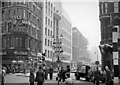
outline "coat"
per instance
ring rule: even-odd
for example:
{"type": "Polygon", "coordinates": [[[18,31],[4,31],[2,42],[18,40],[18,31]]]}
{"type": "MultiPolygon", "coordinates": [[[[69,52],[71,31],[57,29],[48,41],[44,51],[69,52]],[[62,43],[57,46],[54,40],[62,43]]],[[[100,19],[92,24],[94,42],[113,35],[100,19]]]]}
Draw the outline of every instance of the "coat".
{"type": "Polygon", "coordinates": [[[39,70],[36,74],[36,82],[44,82],[45,78],[45,75],[43,71],[41,70],[39,70]]]}
{"type": "Polygon", "coordinates": [[[35,80],[34,73],[30,73],[29,80],[29,82],[34,82],[35,80]]]}
{"type": "Polygon", "coordinates": [[[111,71],[107,70],[106,71],[106,82],[108,82],[112,80],[112,76],[111,71]]]}
{"type": "Polygon", "coordinates": [[[100,79],[100,71],[98,70],[96,70],[94,75],[95,79],[95,80],[99,81],[100,79]]]}

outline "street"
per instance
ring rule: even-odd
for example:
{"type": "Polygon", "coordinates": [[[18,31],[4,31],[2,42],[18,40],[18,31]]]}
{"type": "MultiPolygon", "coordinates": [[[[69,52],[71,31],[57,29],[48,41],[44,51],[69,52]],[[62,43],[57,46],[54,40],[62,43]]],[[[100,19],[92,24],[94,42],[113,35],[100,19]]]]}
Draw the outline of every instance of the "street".
{"type": "MultiPolygon", "coordinates": [[[[29,77],[27,76],[20,75],[12,74],[8,74],[5,79],[5,85],[29,85],[29,77]]],[[[74,80],[74,84],[77,85],[93,85],[93,83],[91,82],[87,82],[82,80],[78,81],[77,81],[73,79],[74,80]]],[[[49,80],[49,77],[47,81],[46,80],[44,85],[49,85],[47,84],[52,85],[57,85],[58,82],[55,80],[55,75],[57,74],[54,74],[53,80],[49,80]]],[[[65,85],[65,83],[61,82],[60,81],[60,85],[65,85]]],[[[70,76],[73,77],[73,74],[70,76]]],[[[101,84],[99,85],[103,85],[105,84],[101,84]]],[[[36,85],[36,83],[34,84],[36,85]]]]}

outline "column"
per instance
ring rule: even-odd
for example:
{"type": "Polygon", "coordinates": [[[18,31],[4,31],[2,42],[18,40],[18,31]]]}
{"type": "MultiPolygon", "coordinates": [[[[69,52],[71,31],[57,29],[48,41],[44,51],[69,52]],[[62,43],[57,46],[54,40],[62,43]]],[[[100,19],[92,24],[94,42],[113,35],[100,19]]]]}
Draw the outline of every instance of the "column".
{"type": "Polygon", "coordinates": [[[113,49],[113,58],[114,72],[114,84],[119,84],[119,74],[118,69],[119,71],[118,66],[118,36],[119,30],[119,26],[114,26],[112,31],[112,35],[113,49]]]}

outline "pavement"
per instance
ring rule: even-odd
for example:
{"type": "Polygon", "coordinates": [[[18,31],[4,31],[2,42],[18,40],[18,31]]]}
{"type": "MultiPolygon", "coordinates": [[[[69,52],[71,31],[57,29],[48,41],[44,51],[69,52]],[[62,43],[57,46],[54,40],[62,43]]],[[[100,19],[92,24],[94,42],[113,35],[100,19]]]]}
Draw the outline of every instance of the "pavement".
{"type": "MultiPolygon", "coordinates": [[[[25,74],[21,73],[17,73],[13,74],[8,74],[5,78],[5,85],[29,85],[29,73],[25,74]]],[[[54,73],[53,76],[53,80],[49,80],[49,78],[48,76],[48,80],[45,81],[44,85],[58,85],[58,81],[55,80],[55,79],[57,75],[57,73],[54,73]]],[[[79,81],[78,81],[74,79],[74,75],[72,73],[71,76],[73,80],[75,85],[94,85],[90,82],[82,81],[83,80],[79,81]]],[[[65,82],[60,82],[59,85],[66,85],[65,82]]],[[[36,83],[34,84],[36,85],[36,83]]]]}
{"type": "MultiPolygon", "coordinates": [[[[14,74],[7,74],[5,78],[5,85],[30,85],[29,82],[29,73],[24,74],[22,73],[16,73],[14,74]]],[[[74,74],[70,73],[72,74],[70,74],[72,79],[74,83],[74,85],[95,85],[91,82],[84,81],[84,79],[79,80],[75,80],[75,78],[74,74]]],[[[44,83],[44,85],[58,85],[58,81],[56,81],[56,79],[57,73],[54,73],[53,76],[53,80],[49,80],[49,75],[48,77],[48,81],[47,79],[44,83]]],[[[59,85],[67,85],[63,82],[60,82],[59,85]]],[[[100,83],[100,85],[106,85],[101,83],[100,83]]],[[[36,83],[35,81],[35,85],[38,85],[36,83]]],[[[115,85],[117,85],[116,83],[115,85]]]]}

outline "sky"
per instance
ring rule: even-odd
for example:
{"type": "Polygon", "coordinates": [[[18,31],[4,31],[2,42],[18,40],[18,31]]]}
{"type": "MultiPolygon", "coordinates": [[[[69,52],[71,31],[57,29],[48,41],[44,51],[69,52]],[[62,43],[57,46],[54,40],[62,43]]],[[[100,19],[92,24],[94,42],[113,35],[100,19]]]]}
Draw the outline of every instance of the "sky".
{"type": "Polygon", "coordinates": [[[62,5],[63,9],[67,12],[72,22],[71,21],[72,27],[77,27],[80,32],[87,38],[89,43],[88,48],[89,49],[91,49],[95,47],[99,47],[98,46],[100,43],[100,28],[99,13],[99,8],[98,1],[96,0],[60,0],[62,1],[62,5]]]}

